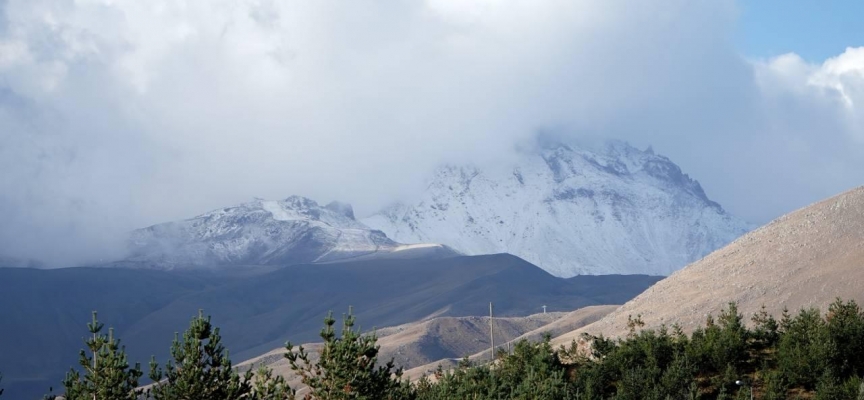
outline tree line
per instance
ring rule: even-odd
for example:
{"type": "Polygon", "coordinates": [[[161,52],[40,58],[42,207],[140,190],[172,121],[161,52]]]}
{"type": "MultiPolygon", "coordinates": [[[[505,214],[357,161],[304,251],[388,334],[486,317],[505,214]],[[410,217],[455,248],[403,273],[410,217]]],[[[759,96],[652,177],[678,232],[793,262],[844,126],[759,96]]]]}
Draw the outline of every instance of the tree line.
{"type": "MultiPolygon", "coordinates": [[[[817,308],[803,309],[794,315],[785,310],[778,320],[763,309],[752,317],[749,326],[733,302],[689,335],[676,326],[645,330],[639,316],[629,318],[629,334],[618,339],[586,335],[587,349],[578,347],[575,341],[568,347],[553,347],[548,336],[538,343],[520,341],[511,352],[499,351],[493,363],[477,364],[466,358],[450,371],[439,368],[431,375],[410,383],[393,361],[379,362],[376,335],[360,333],[351,310],[344,316],[338,333],[332,313],[327,315],[321,334],[324,344],[316,356],[303,347],[287,343],[284,356],[304,387],[298,390],[266,367],[241,371],[234,367],[209,316],[198,313],[184,334],[175,336],[171,349],[171,360],[162,365],[151,359],[148,376],[154,383],[141,387],[144,372],[139,364],[129,365],[124,348],[109,328],[106,334],[95,312],[87,327],[90,334],[79,356],[79,366],[70,370],[62,382],[63,396],[69,400],[130,400],[141,399],[168,400],[276,400],[299,399],[341,400],[358,399],[415,400],[471,399],[771,399],[864,400],[864,313],[855,301],[836,300],[823,315],[817,308]]],[[[57,398],[49,393],[44,399],[57,398]]]]}
{"type": "Polygon", "coordinates": [[[495,364],[473,365],[466,361],[453,371],[437,370],[435,383],[426,378],[418,384],[418,399],[643,399],[650,400],[683,399],[779,399],[864,400],[864,314],[856,303],[836,300],[824,315],[814,308],[799,311],[795,316],[784,310],[779,320],[762,310],[753,316],[749,328],[733,302],[716,317],[707,316],[704,326],[687,335],[678,327],[665,327],[655,330],[640,328],[644,325],[639,316],[628,319],[629,335],[616,340],[597,336],[584,335],[591,345],[589,350],[577,348],[575,341],[569,348],[552,348],[548,337],[541,343],[520,342],[512,354],[500,353],[495,364]]]}

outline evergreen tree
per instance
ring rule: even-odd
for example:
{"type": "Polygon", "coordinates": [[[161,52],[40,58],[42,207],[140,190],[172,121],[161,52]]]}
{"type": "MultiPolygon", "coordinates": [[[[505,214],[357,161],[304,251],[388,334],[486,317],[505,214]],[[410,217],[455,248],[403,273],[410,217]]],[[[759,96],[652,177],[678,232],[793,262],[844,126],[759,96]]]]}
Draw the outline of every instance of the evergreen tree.
{"type": "Polygon", "coordinates": [[[138,380],[142,374],[139,364],[130,369],[124,347],[119,346],[119,340],[115,338],[111,328],[107,335],[101,333],[104,326],[97,318],[97,314],[94,310],[91,322],[87,324],[91,336],[85,342],[89,351],[81,350],[79,360],[79,364],[85,375],[80,374],[78,370],[72,369],[67,375],[63,382],[66,393],[64,397],[68,400],[135,400],[140,393],[138,389],[138,380]]]}
{"type": "Polygon", "coordinates": [[[525,340],[519,341],[515,346],[512,353],[500,352],[494,363],[485,365],[474,365],[468,360],[463,360],[455,370],[446,373],[440,367],[435,375],[437,382],[433,383],[429,378],[421,379],[415,387],[418,400],[474,399],[478,400],[513,399],[566,399],[579,398],[579,393],[568,375],[568,368],[559,357],[560,353],[552,349],[547,335],[541,343],[531,343],[525,340]]]}
{"type": "Polygon", "coordinates": [[[787,388],[787,384],[781,373],[775,370],[767,370],[762,372],[764,383],[764,387],[763,398],[767,400],[779,400],[786,399],[787,388]]]}
{"type": "Polygon", "coordinates": [[[350,308],[347,316],[343,316],[341,335],[337,336],[334,326],[335,320],[330,312],[325,319],[325,325],[320,334],[324,342],[317,361],[312,361],[308,352],[301,346],[296,350],[290,342],[286,343],[286,356],[291,366],[292,370],[302,378],[302,382],[309,387],[310,393],[304,398],[325,400],[358,399],[413,399],[413,390],[409,384],[401,379],[402,368],[396,369],[392,360],[383,365],[377,365],[378,348],[376,334],[364,335],[354,327],[355,319],[350,308]]]}
{"type": "Polygon", "coordinates": [[[545,334],[543,341],[539,343],[531,343],[525,340],[521,340],[516,343],[511,354],[504,352],[500,353],[492,370],[491,378],[492,386],[489,391],[496,398],[528,399],[549,398],[559,399],[567,397],[570,386],[568,380],[565,366],[550,344],[551,336],[545,334]]]}
{"type": "Polygon", "coordinates": [[[767,312],[767,308],[763,305],[759,311],[750,320],[755,324],[752,332],[753,346],[755,351],[763,351],[775,347],[779,338],[779,325],[775,318],[767,312]]]}
{"type": "Polygon", "coordinates": [[[860,308],[854,300],[845,303],[838,299],[829,306],[826,318],[827,337],[834,344],[829,353],[829,362],[838,378],[843,381],[853,376],[860,376],[864,371],[864,357],[859,356],[864,354],[864,314],[860,308]]]}
{"type": "MultiPolygon", "coordinates": [[[[379,366],[377,336],[361,334],[351,310],[343,318],[341,333],[337,334],[332,313],[327,316],[321,334],[324,343],[317,360],[303,348],[286,343],[288,362],[309,390],[304,400],[392,399],[425,400],[471,399],[476,400],[518,399],[749,399],[751,386],[760,399],[782,399],[792,395],[800,398],[864,400],[864,313],[856,303],[837,300],[823,316],[817,309],[803,310],[794,317],[785,311],[778,322],[763,309],[753,317],[752,330],[745,326],[733,303],[715,319],[709,316],[705,325],[688,337],[679,327],[641,330],[640,317],[630,319],[628,335],[621,339],[585,336],[593,345],[588,353],[575,344],[554,350],[547,335],[542,343],[517,342],[512,355],[500,351],[492,364],[476,365],[466,358],[451,372],[439,367],[434,379],[422,378],[415,386],[402,379],[402,370],[395,368],[392,361],[379,366]],[[737,380],[747,381],[747,385],[736,385],[737,380]]],[[[180,340],[176,335],[171,350],[173,358],[162,370],[152,361],[150,375],[156,382],[146,395],[156,400],[293,400],[297,395],[284,379],[265,367],[242,375],[233,369],[217,329],[200,311],[180,340]]],[[[71,370],[64,381],[67,399],[134,399],[142,394],[136,389],[141,372],[139,366],[129,367],[124,350],[110,329],[106,336],[94,312],[86,351],[81,352],[80,368],[71,370]]]]}
{"type": "Polygon", "coordinates": [[[860,394],[861,379],[855,377],[844,382],[839,381],[834,375],[826,371],[817,383],[815,395],[815,400],[857,400],[860,394]]]}
{"type": "Polygon", "coordinates": [[[719,334],[713,356],[714,363],[719,368],[731,366],[736,370],[740,369],[742,363],[745,362],[748,355],[747,350],[748,331],[743,322],[743,316],[739,314],[735,303],[729,303],[727,308],[721,311],[720,315],[717,320],[719,328],[719,334]]]}
{"type": "Polygon", "coordinates": [[[295,392],[288,384],[282,376],[274,376],[272,370],[265,367],[261,367],[256,371],[253,384],[253,394],[252,399],[261,400],[293,400],[295,397],[295,392]]]}
{"type": "Polygon", "coordinates": [[[795,318],[782,318],[780,325],[780,337],[776,354],[777,367],[790,387],[803,387],[808,390],[815,389],[817,382],[828,367],[832,354],[836,354],[836,345],[829,339],[825,322],[818,309],[813,308],[806,310],[802,309],[795,318]]]}
{"type": "Polygon", "coordinates": [[[232,400],[253,397],[252,372],[248,371],[241,377],[233,368],[227,352],[222,344],[218,329],[212,325],[209,316],[205,318],[200,310],[199,315],[193,318],[181,341],[176,335],[171,348],[172,361],[167,362],[164,373],[154,359],[150,364],[150,377],[155,383],[147,394],[156,400],[232,400]]]}

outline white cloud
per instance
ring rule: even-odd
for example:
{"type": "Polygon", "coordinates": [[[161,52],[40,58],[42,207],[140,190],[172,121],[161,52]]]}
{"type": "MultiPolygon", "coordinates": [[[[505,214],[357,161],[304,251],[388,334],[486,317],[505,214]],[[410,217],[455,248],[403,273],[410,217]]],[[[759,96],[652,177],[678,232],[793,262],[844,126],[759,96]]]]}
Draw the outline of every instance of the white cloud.
{"type": "MultiPolygon", "coordinates": [[[[864,127],[862,118],[864,107],[862,69],[864,65],[864,48],[849,48],[843,53],[820,64],[809,64],[796,54],[786,54],[771,59],[754,61],[752,65],[759,100],[754,109],[758,119],[741,127],[741,133],[732,136],[731,144],[738,147],[743,156],[736,156],[737,165],[730,164],[729,172],[742,178],[728,181],[727,191],[741,198],[735,210],[756,220],[769,218],[863,183],[864,177],[860,172],[864,169],[864,127]]],[[[735,204],[737,200],[733,199],[727,203],[735,204]]],[[[730,145],[727,151],[735,151],[730,145]]]]}
{"type": "Polygon", "coordinates": [[[362,214],[419,186],[428,170],[442,161],[493,162],[540,128],[624,138],[642,146],[652,144],[702,181],[711,196],[745,218],[760,221],[857,183],[861,156],[861,49],[853,49],[820,65],[810,65],[793,55],[755,62],[741,59],[729,44],[736,12],[734,2],[587,0],[442,0],[383,2],[370,1],[168,0],[7,0],[0,3],[0,169],[0,216],[8,222],[0,231],[0,252],[23,256],[43,255],[49,246],[54,260],[92,258],[123,230],[258,197],[305,195],[324,201],[339,199],[355,202],[362,214]]]}
{"type": "Polygon", "coordinates": [[[19,41],[0,41],[0,70],[12,67],[18,64],[29,61],[29,55],[26,44],[19,41]]]}
{"type": "Polygon", "coordinates": [[[820,97],[827,101],[839,101],[851,113],[859,112],[863,108],[864,96],[862,92],[864,85],[864,47],[856,48],[849,47],[844,53],[827,60],[822,65],[816,65],[808,63],[793,53],[782,55],[766,61],[754,63],[761,80],[759,82],[767,95],[773,95],[777,92],[793,93],[798,96],[811,97],[820,97]]]}

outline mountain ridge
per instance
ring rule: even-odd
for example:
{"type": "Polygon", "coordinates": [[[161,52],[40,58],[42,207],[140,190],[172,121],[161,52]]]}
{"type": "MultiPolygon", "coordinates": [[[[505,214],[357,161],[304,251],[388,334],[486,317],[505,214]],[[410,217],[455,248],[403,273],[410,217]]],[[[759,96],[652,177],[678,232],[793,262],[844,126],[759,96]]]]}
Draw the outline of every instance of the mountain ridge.
{"type": "Polygon", "coordinates": [[[210,211],[192,218],[159,224],[133,231],[129,237],[129,257],[109,265],[161,269],[214,267],[239,264],[256,265],[283,265],[333,262],[381,256],[404,258],[420,252],[422,256],[445,256],[457,254],[447,247],[435,244],[426,244],[437,249],[437,253],[429,250],[418,252],[418,246],[406,246],[389,239],[383,232],[371,229],[355,219],[352,207],[348,203],[332,202],[323,207],[313,200],[299,196],[291,196],[282,200],[266,200],[257,198],[253,201],[210,211]],[[397,256],[390,253],[401,252],[397,256]]]}
{"type": "Polygon", "coordinates": [[[565,277],[584,274],[618,274],[639,273],[666,275],[726,244],[750,229],[747,224],[730,215],[717,203],[708,198],[698,181],[691,178],[669,159],[648,149],[643,152],[621,141],[610,141],[592,148],[543,139],[535,148],[521,151],[519,161],[504,169],[484,169],[470,165],[440,167],[433,175],[424,193],[413,203],[397,203],[359,221],[400,242],[433,242],[446,244],[465,254],[511,253],[521,257],[557,276],[565,277]]]}

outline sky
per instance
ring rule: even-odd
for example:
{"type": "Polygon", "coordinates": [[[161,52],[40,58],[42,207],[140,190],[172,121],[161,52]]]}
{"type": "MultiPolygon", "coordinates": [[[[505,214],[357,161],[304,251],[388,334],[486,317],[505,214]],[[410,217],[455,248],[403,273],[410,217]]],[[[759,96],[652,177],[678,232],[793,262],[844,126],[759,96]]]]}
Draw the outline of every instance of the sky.
{"type": "Polygon", "coordinates": [[[853,20],[863,6],[850,2],[642,0],[418,0],[407,1],[146,0],[0,0],[0,255],[43,260],[50,265],[78,264],[117,256],[125,231],[252,199],[304,195],[324,203],[336,199],[353,203],[360,216],[417,191],[433,168],[443,163],[496,163],[507,158],[516,144],[550,128],[570,137],[599,136],[625,140],[666,155],[701,182],[708,195],[740,218],[758,224],[864,182],[864,36],[853,20]]]}
{"type": "Polygon", "coordinates": [[[861,26],[860,16],[864,14],[864,2],[846,0],[840,1],[776,0],[743,0],[738,3],[739,17],[735,29],[735,46],[744,56],[752,58],[768,58],[794,52],[810,63],[820,63],[826,59],[844,52],[847,47],[861,46],[864,41],[864,30],[861,26]]]}

